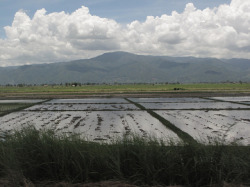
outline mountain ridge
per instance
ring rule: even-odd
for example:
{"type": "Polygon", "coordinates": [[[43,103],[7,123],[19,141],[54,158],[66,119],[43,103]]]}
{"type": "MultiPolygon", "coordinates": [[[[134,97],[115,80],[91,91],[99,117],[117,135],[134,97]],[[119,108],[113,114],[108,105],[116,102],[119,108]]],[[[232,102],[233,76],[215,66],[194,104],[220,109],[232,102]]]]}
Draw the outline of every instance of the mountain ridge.
{"type": "Polygon", "coordinates": [[[13,84],[58,84],[70,82],[91,83],[112,83],[116,82],[121,83],[144,83],[167,82],[195,83],[202,82],[224,82],[228,81],[235,82],[241,81],[250,82],[250,59],[225,59],[207,58],[185,57],[156,56],[144,55],[139,55],[121,51],[116,52],[109,52],[93,58],[87,59],[82,59],[66,62],[60,62],[45,64],[27,65],[11,67],[0,67],[0,85],[13,84]]]}

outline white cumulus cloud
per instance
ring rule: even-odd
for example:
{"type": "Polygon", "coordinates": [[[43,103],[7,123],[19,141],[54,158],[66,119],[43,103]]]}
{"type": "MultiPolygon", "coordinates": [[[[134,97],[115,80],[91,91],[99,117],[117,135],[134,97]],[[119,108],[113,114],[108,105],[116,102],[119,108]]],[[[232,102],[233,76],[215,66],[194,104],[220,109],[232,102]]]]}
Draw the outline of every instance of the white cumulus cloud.
{"type": "Polygon", "coordinates": [[[235,57],[240,58],[250,58],[250,1],[242,0],[232,0],[230,5],[222,5],[213,9],[198,10],[192,3],[187,4],[183,12],[179,13],[173,11],[171,15],[162,15],[158,17],[148,16],[144,22],[134,21],[126,25],[121,25],[114,20],[91,15],[88,8],[83,6],[74,12],[70,14],[63,12],[56,12],[47,14],[45,9],[38,10],[31,19],[24,11],[20,10],[15,15],[12,25],[5,27],[6,39],[0,39],[0,66],[41,63],[47,63],[59,61],[65,61],[82,58],[89,58],[108,51],[122,50],[140,54],[160,55],[210,57],[227,58],[235,57]]]}

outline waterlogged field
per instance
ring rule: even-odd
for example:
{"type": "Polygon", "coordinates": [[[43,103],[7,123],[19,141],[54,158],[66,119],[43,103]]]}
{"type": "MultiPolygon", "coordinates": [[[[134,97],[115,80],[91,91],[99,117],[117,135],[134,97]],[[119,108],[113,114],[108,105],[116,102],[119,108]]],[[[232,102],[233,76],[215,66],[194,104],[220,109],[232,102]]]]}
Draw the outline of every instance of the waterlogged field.
{"type": "Polygon", "coordinates": [[[117,110],[122,110],[120,111],[127,110],[138,110],[138,109],[135,105],[131,104],[91,104],[88,103],[84,104],[70,104],[63,103],[59,104],[55,104],[49,105],[51,104],[46,104],[36,105],[30,108],[26,109],[28,111],[38,111],[42,110],[51,111],[94,111],[99,110],[97,111],[104,110],[110,110],[108,111],[117,110]]]}
{"type": "Polygon", "coordinates": [[[179,140],[178,136],[173,132],[168,129],[156,119],[151,117],[146,111],[132,111],[134,112],[126,111],[91,111],[83,112],[79,111],[71,112],[49,112],[18,112],[11,115],[6,116],[0,121],[6,125],[2,126],[2,130],[10,132],[13,128],[17,130],[28,125],[36,126],[36,129],[43,129],[41,128],[51,129],[56,132],[68,134],[74,133],[80,135],[87,140],[96,141],[101,141],[105,140],[110,141],[129,135],[134,135],[136,134],[142,137],[151,137],[161,139],[168,141],[169,139],[174,140],[179,140]]]}
{"type": "Polygon", "coordinates": [[[241,102],[250,102],[250,97],[246,96],[244,97],[212,97],[212,99],[214,99],[226,101],[241,102]]]}
{"type": "Polygon", "coordinates": [[[204,103],[200,102],[201,103],[139,103],[143,106],[148,109],[158,109],[156,110],[163,109],[169,109],[167,110],[182,109],[184,110],[189,109],[236,109],[249,108],[249,106],[227,102],[208,102],[204,103]]]}
{"type": "Polygon", "coordinates": [[[235,102],[245,104],[250,105],[250,97],[244,96],[246,97],[212,97],[212,99],[226,101],[235,102]]]}
{"type": "MultiPolygon", "coordinates": [[[[120,98],[102,98],[80,99],[56,99],[46,102],[36,100],[40,103],[19,111],[11,113],[0,118],[0,133],[12,132],[27,126],[33,126],[37,129],[51,129],[58,133],[69,134],[78,134],[90,141],[112,142],[113,140],[127,136],[137,135],[146,138],[152,137],[167,142],[170,140],[177,142],[181,140],[179,130],[189,135],[197,141],[207,144],[215,141],[221,141],[225,143],[236,142],[245,145],[250,145],[250,112],[249,97],[231,97],[225,98],[222,97],[218,98],[130,98],[126,99],[120,98]],[[180,130],[173,129],[165,124],[169,122],[180,130]],[[162,119],[160,119],[151,113],[157,113],[162,119]]],[[[13,102],[12,100],[9,105],[13,102]]]]}
{"type": "Polygon", "coordinates": [[[245,145],[250,145],[250,110],[221,110],[217,111],[209,110],[211,111],[199,110],[184,110],[164,111],[160,110],[155,112],[157,113],[165,118],[175,125],[183,131],[189,134],[194,138],[200,142],[208,143],[212,143],[214,140],[218,140],[220,142],[236,142],[241,143],[245,145]]]}
{"type": "Polygon", "coordinates": [[[30,99],[32,100],[0,100],[0,104],[4,104],[5,102],[5,104],[16,103],[27,103],[25,104],[30,103],[36,103],[44,101],[45,100],[34,99],[30,99]]]}
{"type": "Polygon", "coordinates": [[[107,103],[111,104],[109,103],[117,104],[130,103],[126,100],[121,98],[107,98],[109,99],[104,98],[102,99],[98,98],[95,98],[91,99],[54,99],[50,101],[49,101],[45,103],[56,104],[63,104],[61,103],[70,104],[81,104],[79,103],[86,104],[88,103],[93,104],[107,103]]]}
{"type": "Polygon", "coordinates": [[[152,104],[153,103],[199,103],[206,102],[210,102],[212,101],[208,99],[198,98],[188,98],[182,97],[184,98],[128,98],[131,100],[138,103],[148,103],[152,104]]]}

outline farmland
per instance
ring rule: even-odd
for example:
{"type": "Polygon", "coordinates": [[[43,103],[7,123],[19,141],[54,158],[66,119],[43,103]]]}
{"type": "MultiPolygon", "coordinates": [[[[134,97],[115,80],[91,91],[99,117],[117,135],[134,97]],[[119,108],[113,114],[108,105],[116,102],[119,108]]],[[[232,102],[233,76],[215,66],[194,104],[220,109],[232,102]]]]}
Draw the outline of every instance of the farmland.
{"type": "Polygon", "coordinates": [[[116,96],[120,97],[125,94],[126,95],[131,95],[139,94],[141,98],[141,96],[146,94],[155,97],[155,95],[165,95],[169,96],[173,95],[190,94],[198,93],[198,95],[226,95],[230,94],[239,95],[250,95],[250,83],[227,83],[201,84],[195,84],[135,84],[113,85],[92,85],[70,86],[57,85],[31,86],[0,86],[0,98],[6,99],[9,98],[63,98],[71,98],[82,97],[91,96],[89,97],[98,96],[116,96]]]}
{"type": "MultiPolygon", "coordinates": [[[[159,115],[167,121],[184,132],[196,139],[208,143],[214,140],[227,141],[224,143],[238,142],[245,145],[250,145],[250,115],[248,115],[250,110],[250,97],[232,97],[224,98],[220,97],[206,98],[187,98],[180,98],[101,98],[71,99],[55,99],[48,101],[40,102],[43,100],[33,100],[36,104],[25,109],[11,113],[0,118],[0,129],[4,132],[9,132],[20,129],[29,125],[35,126],[38,129],[51,129],[56,132],[67,134],[80,134],[90,140],[105,141],[111,141],[115,138],[121,138],[126,135],[132,135],[136,134],[142,137],[157,137],[157,139],[168,139],[180,141],[181,137],[174,130],[164,125],[162,121],[151,115],[147,111],[149,110],[159,115]]],[[[6,106],[13,106],[11,104],[6,106]]]]}
{"type": "Polygon", "coordinates": [[[60,99],[0,100],[0,106],[22,105],[21,108],[8,109],[9,113],[0,117],[0,139],[5,140],[0,142],[1,149],[0,166],[0,172],[12,170],[11,159],[18,159],[14,162],[22,160],[30,160],[20,165],[15,165],[14,170],[22,170],[25,177],[33,181],[40,180],[65,180],[73,182],[84,182],[114,179],[124,179],[137,184],[163,184],[167,185],[176,184],[196,186],[207,185],[224,181],[237,183],[248,182],[250,163],[248,159],[250,140],[250,96],[215,97],[96,97],[92,96],[84,98],[60,99]],[[36,167],[40,165],[45,165],[46,173],[43,168],[36,167]],[[7,154],[17,155],[10,159],[7,154]],[[10,162],[6,167],[5,162],[10,162]],[[52,158],[53,164],[49,164],[52,158]],[[35,151],[37,156],[33,157],[35,151]],[[74,162],[73,166],[69,161],[74,162]],[[32,165],[28,163],[37,163],[32,165]]]}

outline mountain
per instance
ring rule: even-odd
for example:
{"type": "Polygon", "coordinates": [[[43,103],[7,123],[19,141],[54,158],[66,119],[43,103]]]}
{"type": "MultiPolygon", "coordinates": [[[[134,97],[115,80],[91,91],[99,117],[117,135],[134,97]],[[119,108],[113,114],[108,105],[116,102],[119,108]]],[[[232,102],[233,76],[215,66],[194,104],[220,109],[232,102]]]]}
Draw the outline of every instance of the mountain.
{"type": "Polygon", "coordinates": [[[125,52],[111,52],[89,59],[85,59],[68,62],[64,62],[48,64],[30,65],[11,67],[0,67],[0,85],[11,84],[57,84],[69,82],[92,83],[112,83],[116,82],[123,83],[138,83],[169,82],[194,83],[201,82],[223,82],[228,81],[237,82],[239,81],[250,82],[250,60],[246,59],[226,59],[206,58],[184,57],[152,56],[137,55],[125,52]]]}

